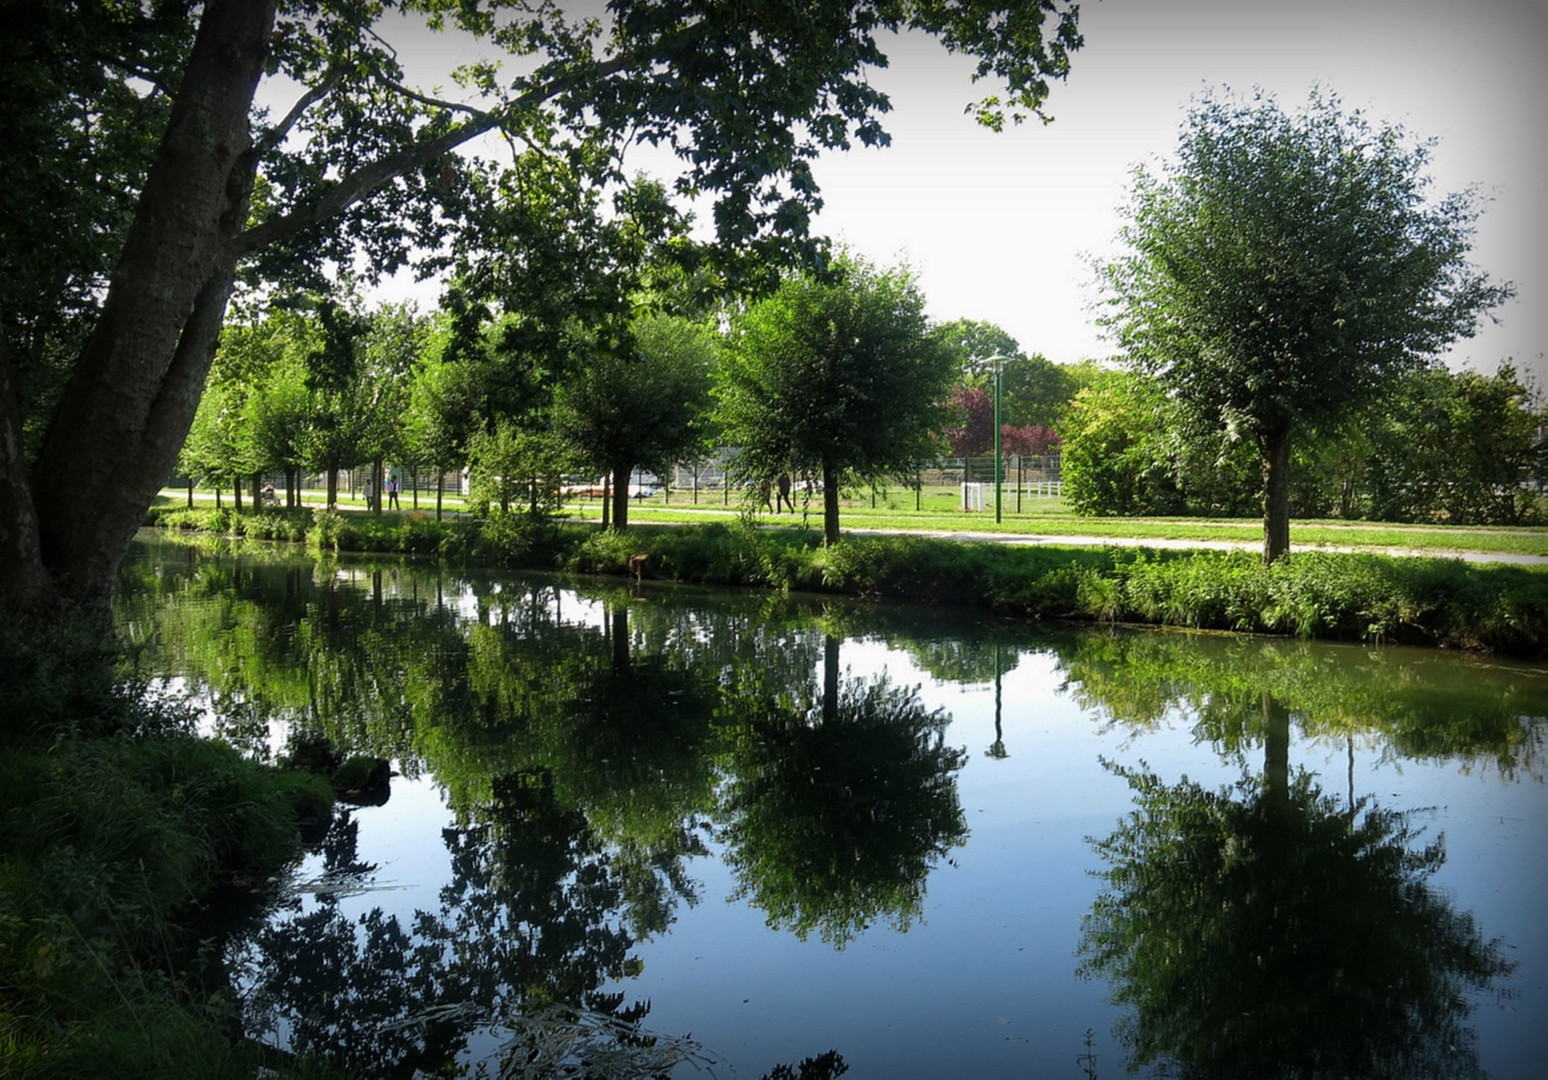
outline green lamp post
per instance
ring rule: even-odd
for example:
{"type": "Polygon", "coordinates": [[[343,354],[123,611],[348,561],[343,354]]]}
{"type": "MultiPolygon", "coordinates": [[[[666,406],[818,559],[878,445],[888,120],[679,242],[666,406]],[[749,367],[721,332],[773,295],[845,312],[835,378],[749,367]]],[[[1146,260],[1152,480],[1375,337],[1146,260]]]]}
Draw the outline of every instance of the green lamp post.
{"type": "Polygon", "coordinates": [[[985,358],[985,362],[994,362],[994,414],[992,435],[994,448],[995,518],[997,524],[1002,522],[1002,469],[1003,449],[1001,410],[1001,373],[1003,361],[1008,358],[998,353],[985,358]]]}

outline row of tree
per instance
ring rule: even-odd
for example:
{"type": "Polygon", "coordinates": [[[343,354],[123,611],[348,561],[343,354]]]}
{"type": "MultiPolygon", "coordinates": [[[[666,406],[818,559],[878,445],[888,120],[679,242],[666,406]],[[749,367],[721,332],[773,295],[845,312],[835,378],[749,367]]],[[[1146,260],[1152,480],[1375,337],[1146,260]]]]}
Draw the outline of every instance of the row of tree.
{"type": "MultiPolygon", "coordinates": [[[[1080,42],[1076,5],[879,1],[797,10],[778,0],[729,5],[613,0],[601,19],[507,0],[413,0],[399,5],[438,30],[453,26],[521,59],[517,75],[480,62],[457,71],[458,101],[408,86],[383,9],[343,0],[216,0],[200,5],[24,4],[3,47],[5,197],[0,212],[0,378],[0,604],[38,613],[107,596],[118,561],[177,457],[196,413],[233,295],[323,294],[351,266],[373,278],[406,267],[449,277],[450,356],[464,362],[493,340],[504,357],[482,433],[518,449],[531,426],[503,430],[495,418],[546,409],[559,392],[585,394],[584,370],[618,362],[631,379],[636,305],[676,273],[688,297],[765,297],[791,267],[802,271],[766,309],[748,308],[735,333],[801,371],[783,399],[805,405],[776,429],[749,370],[728,377],[722,403],[746,422],[749,463],[866,480],[906,463],[943,424],[908,422],[874,441],[838,414],[920,395],[934,408],[950,387],[924,351],[901,358],[897,374],[876,365],[924,327],[911,280],[879,272],[865,305],[824,290],[845,268],[808,229],[821,200],[810,163],[820,152],[888,141],[879,121],[889,102],[865,81],[886,31],[916,30],[970,55],[1001,87],[971,109],[990,128],[1036,113],[1080,42]],[[627,180],[623,154],[641,140],[673,148],[679,173],[664,184],[627,180]],[[695,242],[676,197],[712,203],[714,241],[695,242]],[[259,84],[284,82],[297,96],[283,114],[255,105],[259,84]],[[465,151],[493,132],[505,138],[499,164],[465,151]]],[[[1105,322],[1130,364],[1154,377],[1192,421],[1257,445],[1268,560],[1288,550],[1292,455],[1306,434],[1320,438],[1426,364],[1512,294],[1466,260],[1481,203],[1474,192],[1429,197],[1429,146],[1317,95],[1295,116],[1268,99],[1205,98],[1188,117],[1175,161],[1135,173],[1126,254],[1101,266],[1110,306],[1105,322]]],[[[359,337],[335,307],[307,393],[339,394],[337,353],[359,337]]]]}
{"type": "Polygon", "coordinates": [[[979,410],[963,403],[986,397],[979,350],[1004,354],[1005,416],[1036,423],[1004,425],[1007,448],[1038,453],[1057,443],[1051,427],[1080,378],[1038,356],[1025,356],[1014,340],[992,325],[960,321],[932,326],[913,275],[905,268],[881,269],[846,254],[820,273],[792,275],[769,295],[747,304],[710,306],[694,299],[694,279],[659,261],[634,296],[631,316],[597,326],[572,318],[534,344],[534,318],[525,312],[484,313],[460,326],[453,312],[424,318],[399,305],[369,310],[357,299],[271,305],[226,330],[179,465],[185,475],[222,486],[264,473],[284,472],[287,505],[297,505],[302,472],[323,472],[333,506],[339,469],[371,464],[379,485],[384,462],[441,475],[468,467],[475,504],[544,515],[553,508],[566,473],[611,477],[611,525],[627,526],[631,475],[637,467],[657,471],[725,444],[738,448],[731,475],[753,491],[784,474],[823,492],[825,536],[837,539],[839,491],[850,485],[883,485],[951,451],[965,455],[985,452],[992,436],[979,410]]]}

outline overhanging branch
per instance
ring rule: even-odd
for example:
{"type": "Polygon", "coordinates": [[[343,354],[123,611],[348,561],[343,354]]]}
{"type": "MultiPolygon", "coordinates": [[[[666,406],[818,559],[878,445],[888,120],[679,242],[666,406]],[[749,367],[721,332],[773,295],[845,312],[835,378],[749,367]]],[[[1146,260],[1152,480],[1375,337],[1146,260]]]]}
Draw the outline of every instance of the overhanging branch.
{"type": "Polygon", "coordinates": [[[432,161],[492,129],[510,126],[515,118],[584,81],[603,79],[625,69],[631,60],[621,56],[587,71],[557,78],[543,87],[534,87],[495,112],[478,113],[459,126],[436,137],[398,150],[349,174],[312,203],[252,227],[231,240],[235,257],[240,258],[300,233],[336,216],[370,195],[393,178],[432,161]]]}

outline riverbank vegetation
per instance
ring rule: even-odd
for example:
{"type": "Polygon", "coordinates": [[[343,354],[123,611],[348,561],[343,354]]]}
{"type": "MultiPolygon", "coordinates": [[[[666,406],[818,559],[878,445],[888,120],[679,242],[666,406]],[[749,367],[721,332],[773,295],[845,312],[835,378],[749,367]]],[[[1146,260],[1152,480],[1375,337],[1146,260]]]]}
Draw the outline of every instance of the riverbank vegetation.
{"type": "Polygon", "coordinates": [[[1548,572],[1527,566],[1471,564],[1456,559],[1300,550],[1268,566],[1247,552],[1007,544],[953,540],[914,535],[851,536],[827,546],[816,529],[755,527],[747,519],[692,525],[634,525],[627,534],[507,512],[437,522],[428,516],[274,512],[253,515],[165,506],[152,512],[152,523],[267,539],[299,539],[325,550],[435,556],[453,562],[530,567],[677,581],[884,597],[976,607],[1015,617],[1089,620],[1492,650],[1529,657],[1548,654],[1548,572]]]}
{"type": "Polygon", "coordinates": [[[214,946],[247,908],[256,913],[274,875],[301,852],[300,822],[327,819],[334,799],[325,778],[258,765],[224,742],[199,737],[188,708],[149,693],[120,649],[104,641],[97,623],[82,623],[48,629],[0,627],[0,701],[8,717],[0,732],[0,1074],[26,1078],[251,1076],[269,1062],[261,1048],[239,1037],[235,997],[214,946]]]}

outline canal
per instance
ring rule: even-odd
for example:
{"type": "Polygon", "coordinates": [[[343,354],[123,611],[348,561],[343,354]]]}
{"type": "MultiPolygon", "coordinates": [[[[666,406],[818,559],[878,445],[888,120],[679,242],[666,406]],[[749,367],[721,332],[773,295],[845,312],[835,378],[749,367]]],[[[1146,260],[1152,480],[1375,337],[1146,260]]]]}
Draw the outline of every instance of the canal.
{"type": "Polygon", "coordinates": [[[1248,1076],[1537,1077],[1548,1054],[1548,666],[1442,652],[1116,628],[1051,628],[929,608],[315,556],[295,547],[197,545],[145,531],[123,568],[115,619],[159,689],[191,697],[207,731],[258,756],[389,762],[390,779],[365,767],[261,916],[232,932],[224,955],[250,1034],[376,1076],[445,1075],[765,1076],[938,1077],[1248,1076]]]}

